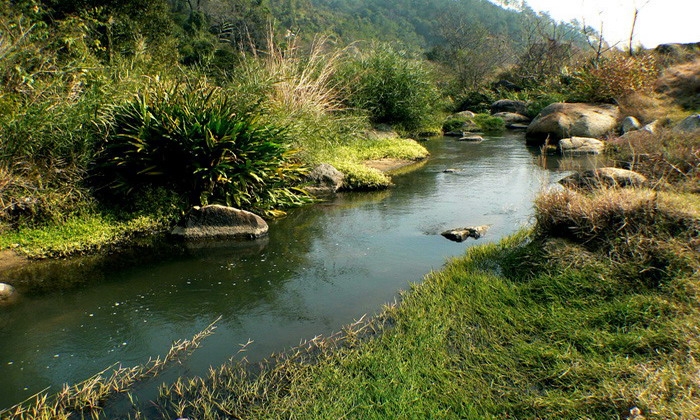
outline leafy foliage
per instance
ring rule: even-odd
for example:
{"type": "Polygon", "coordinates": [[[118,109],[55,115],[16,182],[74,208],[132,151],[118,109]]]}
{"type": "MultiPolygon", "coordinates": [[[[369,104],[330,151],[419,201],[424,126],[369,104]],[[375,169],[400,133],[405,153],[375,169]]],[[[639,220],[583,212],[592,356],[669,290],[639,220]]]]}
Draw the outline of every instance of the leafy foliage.
{"type": "Polygon", "coordinates": [[[218,202],[245,208],[260,209],[300,204],[305,201],[305,194],[289,185],[300,181],[305,169],[293,158],[294,152],[286,147],[285,129],[260,123],[257,118],[249,113],[237,113],[229,100],[218,89],[204,88],[191,90],[178,87],[148,95],[140,95],[131,102],[114,110],[114,121],[103,148],[98,172],[116,188],[130,192],[148,185],[167,187],[188,196],[191,204],[218,202]]]}
{"type": "Polygon", "coordinates": [[[431,73],[424,63],[410,58],[405,53],[380,44],[367,52],[350,59],[340,71],[348,90],[348,102],[349,106],[367,111],[374,123],[396,124],[407,130],[414,130],[431,122],[436,111],[435,106],[438,101],[438,93],[431,73]]]}
{"type": "Polygon", "coordinates": [[[474,117],[474,121],[484,132],[499,132],[505,130],[505,124],[503,119],[484,114],[478,114],[474,117]]]}

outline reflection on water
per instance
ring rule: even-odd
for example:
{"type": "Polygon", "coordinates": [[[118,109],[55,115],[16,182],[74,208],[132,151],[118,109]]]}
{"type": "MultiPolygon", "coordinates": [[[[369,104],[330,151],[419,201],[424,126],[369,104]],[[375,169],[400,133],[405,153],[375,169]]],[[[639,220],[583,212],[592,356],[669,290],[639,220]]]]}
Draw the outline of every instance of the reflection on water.
{"type": "Polygon", "coordinates": [[[473,144],[442,137],[425,143],[433,156],[418,170],[397,176],[392,190],[369,193],[346,193],[326,202],[292,211],[287,218],[271,222],[269,238],[257,241],[222,241],[187,244],[156,238],[130,252],[106,258],[95,256],[63,262],[50,262],[2,275],[11,276],[23,296],[18,304],[0,310],[0,407],[7,407],[48,386],[80,381],[119,360],[128,366],[146,361],[148,357],[165,353],[173,340],[190,337],[220,315],[224,316],[217,331],[176,373],[180,374],[204,374],[210,365],[220,364],[236,354],[240,344],[253,340],[245,356],[254,361],[319,334],[329,333],[394,299],[398,290],[420,280],[429,271],[440,268],[446,257],[460,255],[471,242],[459,244],[444,240],[438,232],[461,226],[491,224],[492,228],[482,241],[495,241],[530,222],[533,197],[575,165],[596,165],[585,157],[568,161],[549,155],[542,169],[537,150],[527,148],[520,132],[473,144]],[[459,172],[442,173],[450,167],[459,172]]]}

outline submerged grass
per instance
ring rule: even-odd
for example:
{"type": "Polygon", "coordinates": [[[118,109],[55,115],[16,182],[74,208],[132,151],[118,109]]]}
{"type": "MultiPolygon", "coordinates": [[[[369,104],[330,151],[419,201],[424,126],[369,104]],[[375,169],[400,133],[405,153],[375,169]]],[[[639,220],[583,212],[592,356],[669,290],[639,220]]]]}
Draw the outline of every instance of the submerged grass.
{"type": "Polygon", "coordinates": [[[199,347],[204,339],[214,333],[219,318],[189,340],[181,340],[174,343],[166,355],[162,358],[149,359],[146,363],[129,368],[125,368],[120,364],[116,364],[80,383],[70,386],[66,384],[60,392],[53,394],[44,391],[13,407],[0,411],[0,417],[4,419],[36,420],[40,419],[63,420],[78,418],[99,419],[104,417],[103,408],[108,399],[118,394],[126,393],[140,382],[157,375],[173,363],[181,360],[186,357],[199,347]]]}

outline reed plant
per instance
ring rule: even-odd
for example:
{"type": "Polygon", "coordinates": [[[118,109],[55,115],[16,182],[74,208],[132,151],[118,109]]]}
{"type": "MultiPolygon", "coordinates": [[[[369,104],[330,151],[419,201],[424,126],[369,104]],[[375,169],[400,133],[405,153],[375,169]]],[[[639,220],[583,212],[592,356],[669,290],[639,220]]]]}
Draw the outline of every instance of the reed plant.
{"type": "Polygon", "coordinates": [[[102,419],[106,418],[103,411],[108,400],[119,394],[126,394],[137,384],[156,376],[174,363],[181,361],[199,347],[204,339],[214,333],[219,318],[188,340],[180,340],[174,343],[164,357],[149,359],[146,363],[132,367],[124,367],[118,363],[105,369],[97,374],[82,382],[74,385],[65,385],[61,391],[51,394],[48,389],[11,408],[0,410],[0,417],[9,420],[66,420],[75,418],[102,419]]]}

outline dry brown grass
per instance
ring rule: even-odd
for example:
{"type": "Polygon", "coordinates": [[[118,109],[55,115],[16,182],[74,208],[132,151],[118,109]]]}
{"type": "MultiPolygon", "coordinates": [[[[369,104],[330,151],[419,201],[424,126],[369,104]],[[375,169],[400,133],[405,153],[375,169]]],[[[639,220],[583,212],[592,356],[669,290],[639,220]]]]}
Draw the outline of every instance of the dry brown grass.
{"type": "Polygon", "coordinates": [[[654,135],[641,130],[633,132],[622,137],[610,139],[607,145],[607,150],[618,165],[638,172],[646,176],[654,185],[663,185],[670,184],[681,190],[696,192],[700,191],[700,132],[690,133],[684,133],[669,129],[659,129],[654,135]]]}
{"type": "Polygon", "coordinates": [[[655,87],[656,92],[663,94],[673,102],[687,109],[695,110],[700,109],[700,57],[690,62],[671,66],[664,70],[661,76],[656,82],[655,87]]]}
{"type": "Polygon", "coordinates": [[[593,194],[584,194],[569,190],[564,190],[541,195],[536,199],[537,223],[539,234],[554,237],[565,237],[588,243],[598,240],[617,239],[620,235],[644,233],[651,235],[653,230],[665,229],[668,236],[680,235],[689,238],[700,236],[700,197],[694,194],[677,194],[641,188],[597,189],[593,194]]]}

